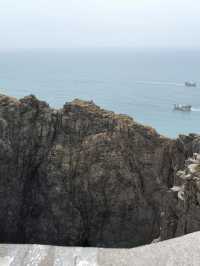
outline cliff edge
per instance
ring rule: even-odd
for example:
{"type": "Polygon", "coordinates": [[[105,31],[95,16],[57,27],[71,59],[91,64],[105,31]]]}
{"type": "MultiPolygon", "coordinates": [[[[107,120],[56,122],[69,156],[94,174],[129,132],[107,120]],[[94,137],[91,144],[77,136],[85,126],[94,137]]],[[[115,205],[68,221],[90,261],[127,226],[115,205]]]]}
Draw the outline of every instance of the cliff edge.
{"type": "Polygon", "coordinates": [[[58,110],[50,108],[48,104],[31,95],[19,100],[0,94],[0,243],[30,243],[73,246],[132,247],[149,243],[158,237],[165,239],[199,230],[200,226],[192,223],[182,230],[176,231],[172,217],[178,218],[176,204],[172,206],[168,204],[168,199],[177,202],[175,194],[171,192],[177,181],[177,171],[184,168],[186,160],[196,152],[200,152],[200,139],[198,135],[181,136],[174,141],[158,134],[154,129],[139,124],[126,115],[119,115],[102,109],[91,102],[82,101],[77,99],[65,104],[63,108],[58,110]]]}

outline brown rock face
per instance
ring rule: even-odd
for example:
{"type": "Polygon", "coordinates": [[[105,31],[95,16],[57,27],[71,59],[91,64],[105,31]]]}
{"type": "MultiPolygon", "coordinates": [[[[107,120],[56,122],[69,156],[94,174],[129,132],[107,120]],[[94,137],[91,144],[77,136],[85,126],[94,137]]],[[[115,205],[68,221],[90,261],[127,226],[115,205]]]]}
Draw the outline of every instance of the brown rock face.
{"type": "Polygon", "coordinates": [[[128,116],[115,114],[101,109],[92,102],[87,102],[76,100],[70,103],[66,103],[63,109],[57,110],[51,108],[44,102],[38,100],[33,96],[29,96],[20,100],[0,95],[0,242],[25,243],[35,243],[74,246],[131,247],[148,243],[161,235],[163,239],[175,236],[174,230],[168,229],[171,219],[171,210],[167,202],[168,197],[174,198],[174,194],[170,192],[175,183],[177,170],[183,168],[185,159],[199,150],[199,137],[194,135],[182,136],[176,140],[171,140],[157,134],[154,129],[140,125],[128,116]],[[169,223],[163,221],[163,217],[167,218],[169,223]]]}

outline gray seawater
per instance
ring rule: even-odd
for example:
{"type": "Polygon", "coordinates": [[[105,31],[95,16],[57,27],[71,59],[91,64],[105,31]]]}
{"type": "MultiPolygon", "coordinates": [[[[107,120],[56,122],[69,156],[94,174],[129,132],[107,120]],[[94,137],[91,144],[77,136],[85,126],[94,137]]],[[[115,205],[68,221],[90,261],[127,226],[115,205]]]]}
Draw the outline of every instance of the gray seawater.
{"type": "Polygon", "coordinates": [[[93,100],[102,107],[116,112],[130,115],[136,120],[141,123],[152,126],[160,133],[171,137],[175,137],[179,134],[196,133],[200,133],[200,51],[196,50],[179,51],[165,50],[141,50],[121,49],[110,50],[112,49],[90,50],[43,51],[42,50],[32,51],[0,52],[0,87],[5,89],[4,93],[20,98],[29,94],[34,94],[41,99],[46,100],[52,107],[61,107],[66,101],[70,101],[75,98],[79,98],[87,100],[93,100]],[[173,111],[173,104],[177,103],[184,104],[191,104],[193,107],[192,111],[187,113],[173,111]],[[184,86],[184,82],[188,80],[197,82],[197,88],[188,88],[184,86]]]}

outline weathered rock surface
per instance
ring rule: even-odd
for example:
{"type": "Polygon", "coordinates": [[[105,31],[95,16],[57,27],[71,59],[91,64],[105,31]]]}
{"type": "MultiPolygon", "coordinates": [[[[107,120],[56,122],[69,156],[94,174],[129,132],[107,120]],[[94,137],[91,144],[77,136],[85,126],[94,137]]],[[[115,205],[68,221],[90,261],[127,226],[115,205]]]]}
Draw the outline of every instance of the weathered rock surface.
{"type": "MultiPolygon", "coordinates": [[[[200,150],[200,137],[195,135],[181,136],[176,140],[171,140],[157,134],[154,129],[140,125],[128,116],[115,114],[101,109],[92,102],[88,102],[77,100],[67,104],[60,110],[51,109],[45,102],[40,101],[33,96],[29,96],[19,100],[0,94],[0,243],[32,243],[77,246],[131,247],[148,243],[160,236],[163,240],[177,235],[171,213],[174,212],[166,199],[178,200],[171,189],[176,183],[176,174],[177,170],[183,169],[185,160],[200,150]],[[169,220],[163,223],[163,217],[169,220]]],[[[200,225],[194,226],[188,224],[187,228],[179,234],[186,233],[200,229],[200,225]]]]}
{"type": "Polygon", "coordinates": [[[174,185],[171,189],[166,195],[165,201],[166,201],[163,205],[162,217],[161,222],[162,226],[161,235],[161,239],[165,239],[183,235],[189,233],[199,230],[200,226],[200,153],[194,153],[193,157],[186,160],[185,167],[183,170],[177,172],[175,180],[174,185]]]}
{"type": "Polygon", "coordinates": [[[147,245],[142,247],[131,249],[107,249],[97,248],[59,247],[53,246],[31,245],[0,245],[0,265],[5,266],[25,266],[29,265],[34,266],[148,266],[199,266],[200,258],[200,232],[154,244],[147,245]]]}

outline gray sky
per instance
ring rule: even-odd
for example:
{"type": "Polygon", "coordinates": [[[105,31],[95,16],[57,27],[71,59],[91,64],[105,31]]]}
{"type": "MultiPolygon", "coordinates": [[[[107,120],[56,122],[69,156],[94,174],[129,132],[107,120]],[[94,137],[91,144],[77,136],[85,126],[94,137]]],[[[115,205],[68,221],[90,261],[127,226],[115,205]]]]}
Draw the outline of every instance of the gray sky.
{"type": "Polygon", "coordinates": [[[33,48],[54,48],[114,46],[143,47],[200,47],[200,0],[17,0],[0,0],[0,49],[33,48]]]}

